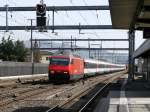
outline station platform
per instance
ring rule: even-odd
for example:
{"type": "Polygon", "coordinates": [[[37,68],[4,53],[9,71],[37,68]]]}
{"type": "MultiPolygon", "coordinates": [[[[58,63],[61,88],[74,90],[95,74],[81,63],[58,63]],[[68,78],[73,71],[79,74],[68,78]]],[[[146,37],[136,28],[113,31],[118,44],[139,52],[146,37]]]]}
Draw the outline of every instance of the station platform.
{"type": "Polygon", "coordinates": [[[146,81],[142,79],[138,79],[132,82],[128,82],[127,79],[128,78],[123,78],[122,86],[121,86],[120,90],[110,90],[110,91],[107,97],[101,99],[97,105],[94,111],[95,112],[150,112],[150,82],[146,82],[146,81]]]}
{"type": "Polygon", "coordinates": [[[3,77],[5,76],[1,77],[0,76],[0,81],[3,80],[14,80],[20,78],[18,79],[28,78],[32,78],[41,77],[48,76],[48,74],[35,74],[31,75],[26,75],[12,76],[7,76],[3,77]]]}

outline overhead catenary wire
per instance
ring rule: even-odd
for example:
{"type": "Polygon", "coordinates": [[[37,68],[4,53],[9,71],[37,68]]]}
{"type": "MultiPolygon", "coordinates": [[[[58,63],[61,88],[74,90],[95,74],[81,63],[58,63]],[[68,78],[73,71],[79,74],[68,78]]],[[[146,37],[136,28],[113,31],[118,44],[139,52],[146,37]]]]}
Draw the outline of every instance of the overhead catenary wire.
{"type": "MultiPolygon", "coordinates": [[[[82,14],[83,13],[79,12],[80,15],[86,23],[87,25],[88,23],[86,19],[82,14]]],[[[12,2],[13,2],[13,3],[16,7],[17,5],[18,4],[10,0],[7,1],[12,2]]],[[[66,13],[67,17],[70,17],[71,18],[68,13],[67,11],[66,13]]],[[[73,3],[73,0],[70,0],[71,3],[73,3]]],[[[85,1],[85,0],[84,1],[84,3],[87,4],[85,1]]],[[[13,13],[13,12],[12,11],[12,13],[13,13]]],[[[25,16],[25,18],[26,18],[26,17],[25,16]]],[[[64,18],[63,17],[63,19],[64,19],[64,18]]],[[[62,19],[61,18],[61,20],[62,20],[62,19]]],[[[17,21],[18,21],[18,20],[17,19],[17,21]]]]}
{"type": "MultiPolygon", "coordinates": [[[[88,21],[87,20],[82,14],[79,10],[79,14],[86,24],[89,25],[88,21]]],[[[95,32],[94,32],[96,37],[100,38],[99,37],[99,35],[95,32]]],[[[72,0],[69,0],[72,2],[69,2],[73,5],[75,5],[72,0]]],[[[85,1],[84,2],[87,4],[85,1]]]]}
{"type": "MultiPolygon", "coordinates": [[[[11,20],[19,25],[22,25],[22,23],[18,22],[14,19],[9,17],[8,19],[10,20],[11,18],[11,20]]],[[[6,17],[0,14],[1,17],[5,19],[6,19],[6,17]]]]}
{"type": "MultiPolygon", "coordinates": [[[[96,9],[96,15],[92,12],[90,11],[92,15],[96,16],[97,19],[100,23],[98,11],[96,9]]],[[[84,0],[83,1],[86,6],[88,6],[88,3],[84,0]]]]}
{"type": "MultiPolygon", "coordinates": [[[[9,8],[9,4],[15,4],[13,5],[17,7],[18,6],[17,3],[11,0],[6,0],[6,4],[8,4],[8,8],[9,8]]],[[[20,18],[23,18],[25,24],[25,21],[29,18],[23,15],[25,14],[23,14],[19,13],[19,15],[22,15],[18,17],[20,18]]],[[[9,11],[11,14],[11,18],[13,18],[13,21],[17,22],[18,20],[14,19],[13,16],[13,11],[9,11]]],[[[18,23],[21,24],[19,23],[23,24],[22,20],[20,23],[19,21],[18,23]]],[[[18,16],[18,14],[16,15],[15,16],[15,17],[18,16]]],[[[23,19],[19,19],[21,20],[23,19]]]]}
{"type": "MultiPolygon", "coordinates": [[[[63,21],[62,22],[63,24],[65,20],[66,23],[67,21],[63,18],[59,20],[63,21]]],[[[57,12],[55,13],[59,16],[61,16],[59,12],[57,12]]]]}
{"type": "Polygon", "coordinates": [[[15,5],[16,6],[17,6],[16,2],[15,2],[12,0],[8,0],[8,2],[15,5]]]}
{"type": "Polygon", "coordinates": [[[86,1],[84,0],[83,1],[85,5],[88,5],[86,1]]]}
{"type": "MultiPolygon", "coordinates": [[[[91,14],[92,14],[97,17],[97,20],[99,20],[98,17],[98,13],[96,9],[96,16],[95,14],[91,12],[91,14]]],[[[84,0],[83,1],[83,2],[87,7],[88,5],[88,3],[84,0]]]]}
{"type": "Polygon", "coordinates": [[[76,25],[76,21],[75,23],[74,19],[71,18],[73,17],[70,17],[69,13],[68,15],[68,11],[65,11],[68,18],[72,19],[70,20],[73,21],[76,25]]]}
{"type": "MultiPolygon", "coordinates": [[[[12,4],[10,5],[15,4],[13,5],[17,7],[17,3],[12,0],[7,0],[7,3],[5,4],[12,4]]],[[[22,13],[21,15],[25,17],[22,13]]]]}

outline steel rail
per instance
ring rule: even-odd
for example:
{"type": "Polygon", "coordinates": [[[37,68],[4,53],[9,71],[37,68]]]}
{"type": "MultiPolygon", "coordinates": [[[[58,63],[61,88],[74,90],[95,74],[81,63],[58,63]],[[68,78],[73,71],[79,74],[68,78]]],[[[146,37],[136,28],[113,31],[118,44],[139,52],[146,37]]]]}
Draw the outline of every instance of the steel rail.
{"type": "Polygon", "coordinates": [[[46,111],[44,112],[55,112],[58,107],[59,106],[54,106],[54,107],[49,109],[46,111]]]}
{"type": "Polygon", "coordinates": [[[94,93],[94,95],[82,108],[77,112],[83,112],[88,106],[88,105],[92,103],[95,98],[102,92],[103,92],[103,90],[111,83],[109,82],[101,88],[98,92],[97,91],[95,95],[94,93]]]}
{"type": "MultiPolygon", "coordinates": [[[[92,88],[90,86],[89,88],[76,95],[75,96],[64,103],[60,105],[57,105],[51,108],[44,112],[57,112],[57,110],[58,108],[63,106],[67,104],[69,102],[76,98],[90,89],[92,88]]],[[[104,79],[106,80],[102,80],[105,81],[109,79],[104,79]]]]}
{"type": "MultiPolygon", "coordinates": [[[[57,105],[52,108],[49,109],[47,111],[44,112],[57,112],[58,109],[59,109],[59,107],[62,107],[67,104],[69,102],[74,99],[81,95],[82,94],[92,88],[90,87],[79,94],[74,96],[76,96],[70,99],[64,103],[65,104],[57,105]]],[[[102,88],[100,88],[100,90],[96,94],[94,94],[94,96],[78,112],[82,112],[95,98],[100,92],[102,92],[110,83],[119,78],[118,76],[117,77],[115,77],[116,78],[106,83],[102,88]]],[[[102,81],[107,81],[107,80],[110,80],[111,78],[114,78],[114,76],[112,76],[109,78],[102,81]]],[[[122,73],[123,74],[123,73],[122,73]]],[[[115,76],[116,76],[116,75],[115,76]]]]}
{"type": "Polygon", "coordinates": [[[116,77],[114,77],[116,78],[108,82],[94,94],[92,98],[77,112],[85,112],[85,111],[90,104],[95,100],[97,96],[105,90],[105,88],[106,88],[111,84],[109,83],[113,82],[119,78],[118,76],[116,77]]]}

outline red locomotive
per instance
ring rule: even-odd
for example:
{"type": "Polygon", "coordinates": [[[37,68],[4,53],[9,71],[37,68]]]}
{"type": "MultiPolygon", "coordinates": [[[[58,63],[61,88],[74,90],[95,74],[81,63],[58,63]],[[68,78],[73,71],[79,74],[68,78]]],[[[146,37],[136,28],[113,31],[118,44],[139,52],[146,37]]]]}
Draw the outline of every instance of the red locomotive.
{"type": "Polygon", "coordinates": [[[95,74],[100,74],[104,73],[120,71],[125,69],[125,66],[123,65],[110,63],[98,60],[88,59],[82,59],[81,57],[70,55],[55,55],[57,56],[52,56],[50,57],[49,70],[49,75],[48,73],[49,80],[61,81],[64,80],[68,81],[71,80],[76,80],[85,77],[91,76],[95,76],[95,74]]]}
{"type": "Polygon", "coordinates": [[[70,55],[60,55],[56,56],[52,56],[50,57],[49,70],[49,79],[52,80],[73,80],[82,78],[84,74],[84,63],[83,59],[79,58],[81,57],[70,55]]]}

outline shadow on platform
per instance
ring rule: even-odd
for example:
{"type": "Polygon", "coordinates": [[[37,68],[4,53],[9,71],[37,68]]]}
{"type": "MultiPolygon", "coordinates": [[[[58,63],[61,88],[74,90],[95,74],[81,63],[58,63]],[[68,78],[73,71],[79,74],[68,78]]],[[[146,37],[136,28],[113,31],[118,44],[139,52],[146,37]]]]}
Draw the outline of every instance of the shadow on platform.
{"type": "Polygon", "coordinates": [[[50,108],[48,107],[23,107],[14,111],[12,112],[44,112],[50,108]]]}

